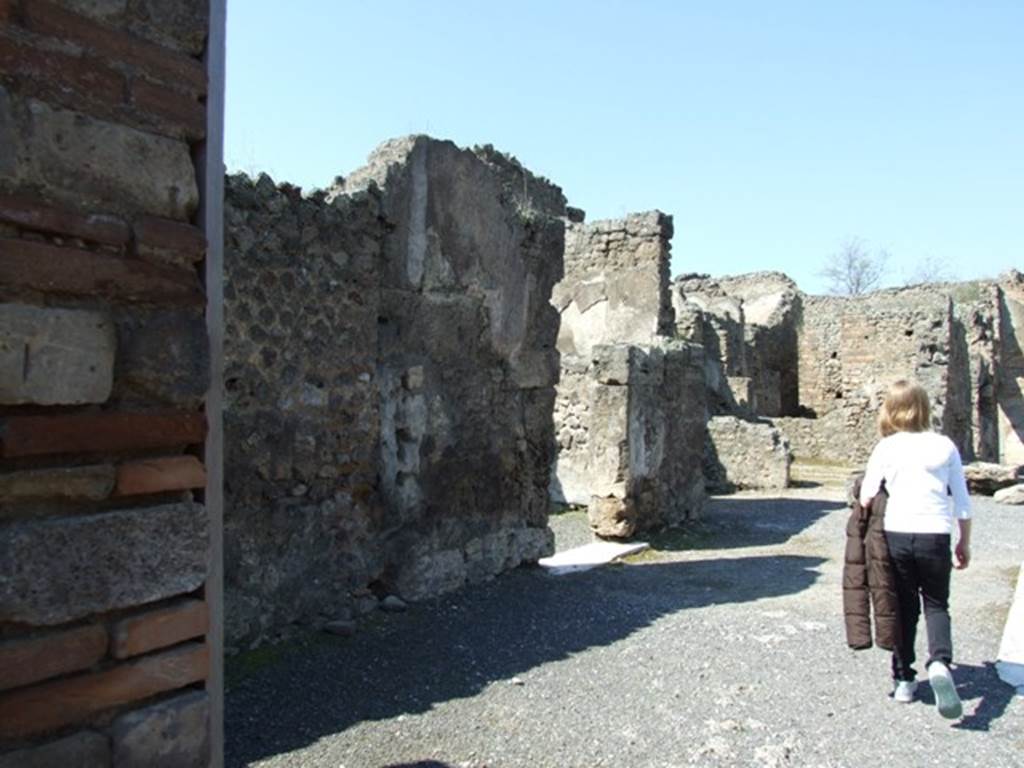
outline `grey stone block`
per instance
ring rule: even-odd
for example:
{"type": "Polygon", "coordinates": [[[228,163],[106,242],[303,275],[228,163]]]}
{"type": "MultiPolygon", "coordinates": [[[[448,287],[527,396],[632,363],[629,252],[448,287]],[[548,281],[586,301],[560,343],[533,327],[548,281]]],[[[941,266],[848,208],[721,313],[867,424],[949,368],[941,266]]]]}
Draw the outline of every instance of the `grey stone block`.
{"type": "Polygon", "coordinates": [[[198,205],[198,188],[188,144],[121,125],[92,118],[70,110],[55,108],[33,98],[21,103],[4,92],[0,97],[0,135],[9,134],[11,140],[0,159],[0,168],[11,168],[7,179],[15,184],[34,187],[53,199],[78,207],[93,207],[121,212],[143,212],[180,220],[188,220],[198,205]]]}
{"type": "Polygon", "coordinates": [[[0,304],[0,404],[36,404],[40,405],[102,403],[109,398],[112,387],[116,340],[113,322],[106,313],[94,311],[46,308],[17,304],[0,304]]]}
{"type": "Polygon", "coordinates": [[[117,717],[112,726],[114,768],[202,768],[209,764],[209,700],[206,692],[193,692],[117,717]]]}
{"type": "Polygon", "coordinates": [[[175,309],[142,313],[135,311],[118,318],[117,323],[120,346],[116,368],[117,394],[191,408],[197,407],[204,397],[209,384],[209,351],[205,319],[201,312],[175,309]]]}
{"type": "Polygon", "coordinates": [[[205,581],[207,553],[207,517],[205,507],[190,502],[77,517],[24,521],[0,528],[0,621],[14,621],[40,625],[55,625],[93,614],[147,603],[196,590],[205,581]]]}
{"type": "Polygon", "coordinates": [[[0,754],[0,768],[109,768],[111,757],[111,753],[108,739],[99,733],[88,731],[83,731],[43,745],[0,754]]]}
{"type": "MultiPolygon", "coordinates": [[[[78,467],[66,467],[19,471],[0,474],[0,502],[14,502],[45,499],[85,500],[99,501],[109,497],[113,489],[117,472],[112,464],[78,467]]],[[[5,515],[0,508],[0,519],[5,515]]]]}

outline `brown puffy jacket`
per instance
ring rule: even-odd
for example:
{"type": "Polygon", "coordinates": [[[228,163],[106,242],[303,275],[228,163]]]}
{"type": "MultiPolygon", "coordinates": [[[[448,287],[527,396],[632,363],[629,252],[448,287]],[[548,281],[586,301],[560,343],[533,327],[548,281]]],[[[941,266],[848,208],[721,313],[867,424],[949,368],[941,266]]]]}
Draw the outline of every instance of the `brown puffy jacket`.
{"type": "Polygon", "coordinates": [[[889,555],[883,525],[887,495],[883,486],[866,508],[859,501],[862,477],[854,481],[852,510],[847,526],[845,561],[843,572],[843,602],[847,644],[854,649],[872,648],[872,611],[875,625],[874,642],[880,648],[891,650],[895,647],[899,630],[898,605],[889,555]]]}

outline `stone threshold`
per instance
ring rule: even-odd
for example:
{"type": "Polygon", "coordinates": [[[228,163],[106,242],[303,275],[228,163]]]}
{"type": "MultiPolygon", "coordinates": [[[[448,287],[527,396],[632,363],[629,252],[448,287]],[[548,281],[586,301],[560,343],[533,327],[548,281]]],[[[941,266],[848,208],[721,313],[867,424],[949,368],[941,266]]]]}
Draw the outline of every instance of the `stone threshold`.
{"type": "Polygon", "coordinates": [[[552,556],[540,559],[537,563],[550,574],[555,576],[584,571],[604,565],[620,558],[649,549],[649,544],[644,542],[634,542],[626,543],[606,541],[598,541],[557,553],[552,556]]]}

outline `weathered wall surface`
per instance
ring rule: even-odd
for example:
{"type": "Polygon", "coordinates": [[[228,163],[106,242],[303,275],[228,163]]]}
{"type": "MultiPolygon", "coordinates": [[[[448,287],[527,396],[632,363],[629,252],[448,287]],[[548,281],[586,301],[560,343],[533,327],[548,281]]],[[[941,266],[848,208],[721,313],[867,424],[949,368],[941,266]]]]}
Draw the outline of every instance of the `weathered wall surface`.
{"type": "Polygon", "coordinates": [[[384,215],[394,229],[385,237],[376,381],[381,403],[380,489],[392,528],[387,541],[390,556],[382,578],[410,599],[435,594],[547,555],[553,546],[547,526],[547,484],[554,443],[551,417],[558,374],[557,313],[549,304],[553,286],[562,276],[565,202],[560,190],[486,147],[478,153],[420,137],[383,146],[367,167],[346,182],[345,190],[358,189],[371,178],[382,186],[384,215]]]}
{"type": "Polygon", "coordinates": [[[423,136],[385,142],[365,166],[326,194],[304,198],[292,187],[275,188],[270,180],[231,180],[228,192],[228,500],[226,558],[228,633],[235,644],[254,644],[273,637],[290,622],[315,623],[375,606],[377,596],[392,592],[410,600],[435,595],[548,554],[553,544],[547,526],[547,483],[555,445],[551,416],[558,370],[557,313],[549,304],[552,286],[561,277],[565,204],[561,191],[490,148],[470,152],[423,136]]]}
{"type": "Polygon", "coordinates": [[[617,220],[567,225],[565,278],[556,287],[551,302],[562,315],[558,341],[562,369],[554,415],[559,453],[551,477],[551,496],[556,501],[587,505],[592,525],[601,536],[626,537],[640,531],[671,525],[700,513],[704,496],[700,469],[706,406],[702,347],[668,340],[676,331],[669,286],[671,218],[655,210],[617,220]]]}
{"type": "Polygon", "coordinates": [[[375,380],[379,307],[378,273],[384,227],[377,193],[343,196],[330,205],[321,197],[303,198],[296,188],[276,186],[266,175],[255,181],[239,175],[226,180],[226,326],[225,411],[226,459],[225,570],[226,635],[232,643],[261,641],[292,621],[312,621],[322,612],[333,618],[352,590],[367,586],[381,568],[371,538],[377,536],[375,500],[379,414],[375,380]]]}
{"type": "Polygon", "coordinates": [[[181,765],[206,765],[210,756],[207,635],[208,511],[203,505],[204,396],[209,385],[209,349],[204,318],[205,236],[196,226],[202,203],[194,158],[206,135],[207,71],[202,61],[209,23],[206,2],[102,3],[27,1],[0,6],[0,379],[0,765],[163,765],[170,755],[181,765]]]}
{"type": "Polygon", "coordinates": [[[551,301],[561,314],[558,348],[562,355],[587,358],[594,345],[617,343],[649,344],[658,336],[672,336],[674,321],[669,289],[670,241],[673,233],[671,217],[656,211],[630,215],[623,219],[599,221],[588,224],[570,223],[566,229],[565,262],[565,278],[556,287],[551,301]]]}
{"type": "Polygon", "coordinates": [[[620,537],[681,522],[699,515],[704,503],[704,487],[701,460],[706,415],[704,399],[703,349],[684,342],[664,341],[658,346],[602,345],[593,348],[588,363],[575,357],[564,366],[554,418],[560,426],[558,467],[552,482],[552,495],[558,500],[587,505],[592,526],[601,536],[620,537]]]}
{"type": "Polygon", "coordinates": [[[728,492],[738,489],[783,489],[789,485],[792,456],[787,439],[780,430],[767,423],[749,421],[731,416],[714,416],[707,423],[708,440],[705,449],[705,461],[704,474],[707,480],[709,489],[718,492],[728,492]]]}
{"type": "Polygon", "coordinates": [[[1000,293],[997,286],[983,281],[950,286],[950,291],[954,301],[954,330],[962,336],[968,359],[967,365],[969,374],[966,386],[969,392],[970,406],[971,455],[964,457],[990,462],[999,460],[999,442],[997,397],[999,352],[998,343],[1000,293]]]}
{"type": "Polygon", "coordinates": [[[859,462],[865,460],[877,436],[874,426],[881,400],[889,384],[902,377],[916,380],[928,391],[932,404],[934,425],[951,437],[964,454],[970,455],[970,397],[966,384],[968,377],[968,357],[965,340],[957,330],[948,293],[920,288],[884,291],[857,298],[804,297],[799,352],[800,403],[820,418],[830,417],[829,426],[846,426],[835,438],[854,444],[843,452],[859,462]]]}
{"type": "Polygon", "coordinates": [[[729,277],[711,278],[705,275],[682,275],[672,284],[672,300],[676,310],[677,326],[680,336],[705,344],[709,351],[709,389],[718,396],[717,413],[745,412],[766,415],[795,415],[799,408],[797,334],[802,312],[802,298],[795,284],[783,274],[774,272],[760,272],[729,277]],[[684,319],[695,315],[697,319],[688,322],[684,319]]]}
{"type": "Polygon", "coordinates": [[[1014,270],[1000,278],[998,301],[998,369],[997,384],[999,457],[1001,463],[1014,464],[1024,464],[1024,275],[1014,270]]]}

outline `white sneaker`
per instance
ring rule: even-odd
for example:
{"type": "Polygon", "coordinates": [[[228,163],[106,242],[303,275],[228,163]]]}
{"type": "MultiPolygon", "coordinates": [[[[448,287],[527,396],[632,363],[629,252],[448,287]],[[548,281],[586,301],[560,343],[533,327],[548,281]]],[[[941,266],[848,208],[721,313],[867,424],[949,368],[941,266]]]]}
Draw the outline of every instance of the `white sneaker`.
{"type": "Polygon", "coordinates": [[[962,705],[949,668],[943,662],[933,662],[928,669],[929,682],[935,696],[937,708],[941,716],[948,719],[956,719],[962,716],[962,705]]]}
{"type": "Polygon", "coordinates": [[[897,681],[892,696],[895,701],[901,703],[912,703],[915,697],[917,688],[917,681],[897,681]]]}

